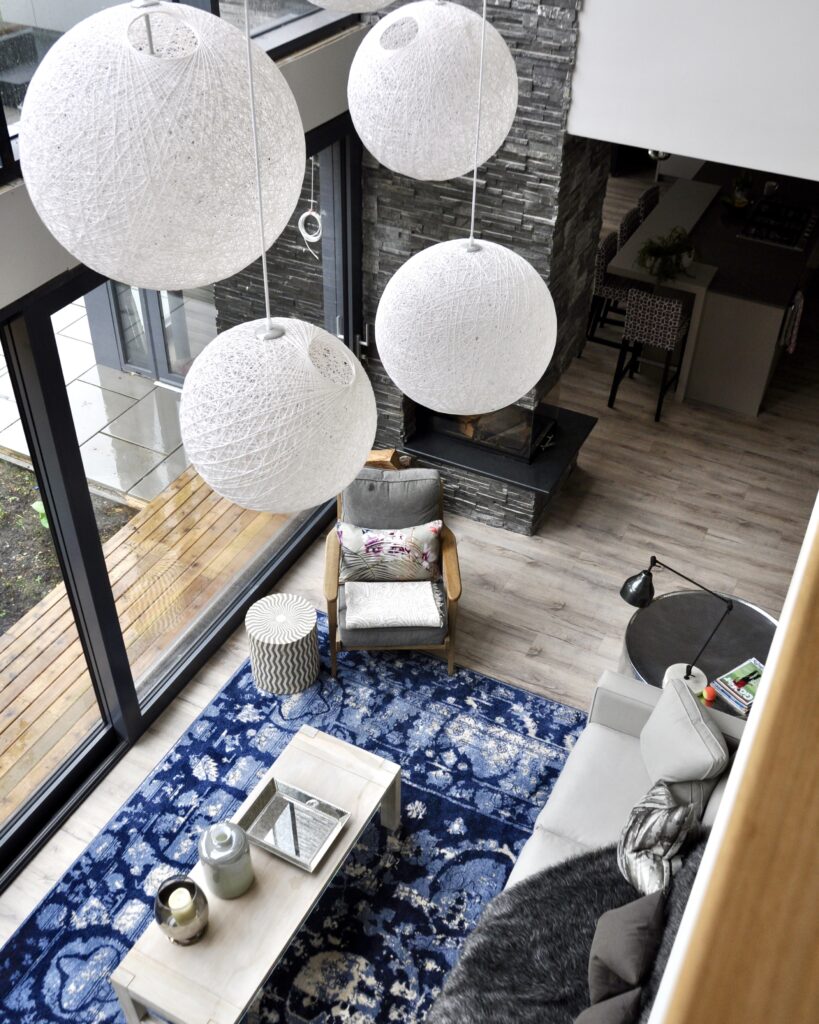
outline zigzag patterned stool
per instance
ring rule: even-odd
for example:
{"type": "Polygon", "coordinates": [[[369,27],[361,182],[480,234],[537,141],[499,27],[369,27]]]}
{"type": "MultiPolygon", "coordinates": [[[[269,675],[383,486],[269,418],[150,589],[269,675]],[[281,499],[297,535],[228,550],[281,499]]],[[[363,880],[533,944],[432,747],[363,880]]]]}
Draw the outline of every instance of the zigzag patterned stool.
{"type": "Polygon", "coordinates": [[[253,604],[246,615],[245,624],[249,639],[251,663],[254,681],[261,690],[273,693],[292,693],[307,689],[316,679],[320,668],[317,634],[317,618],[315,609],[303,598],[293,594],[277,593],[266,597],[253,604]]]}

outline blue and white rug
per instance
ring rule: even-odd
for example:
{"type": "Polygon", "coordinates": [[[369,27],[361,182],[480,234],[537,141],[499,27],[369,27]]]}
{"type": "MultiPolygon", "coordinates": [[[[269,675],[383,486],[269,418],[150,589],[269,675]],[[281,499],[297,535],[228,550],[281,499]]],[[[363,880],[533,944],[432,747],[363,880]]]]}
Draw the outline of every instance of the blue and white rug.
{"type": "MultiPolygon", "coordinates": [[[[487,901],[499,892],[585,721],[584,713],[464,669],[450,680],[443,662],[422,654],[348,652],[341,656],[337,682],[323,669],[318,683],[305,693],[281,698],[255,689],[248,664],[241,668],[107,825],[0,952],[0,1020],[5,1024],[104,1024],[123,1021],[107,977],[150,921],[156,884],[196,862],[198,836],[205,826],[229,816],[303,723],[309,724],[402,764],[403,824],[394,837],[373,822],[272,976],[259,1008],[262,1024],[371,1020],[392,1024],[421,1022],[487,901]]],[[[326,619],[319,617],[322,662],[326,665],[326,619]]]]}

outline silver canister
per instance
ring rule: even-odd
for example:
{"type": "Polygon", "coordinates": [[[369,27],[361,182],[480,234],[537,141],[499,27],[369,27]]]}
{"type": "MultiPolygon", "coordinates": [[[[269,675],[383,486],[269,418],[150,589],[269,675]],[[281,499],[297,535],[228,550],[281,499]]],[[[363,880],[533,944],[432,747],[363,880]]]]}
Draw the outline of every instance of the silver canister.
{"type": "Polygon", "coordinates": [[[208,889],[217,897],[223,899],[233,899],[242,895],[249,889],[255,878],[251,859],[249,842],[243,828],[232,822],[222,822],[210,826],[201,836],[199,842],[199,853],[208,889]]]}

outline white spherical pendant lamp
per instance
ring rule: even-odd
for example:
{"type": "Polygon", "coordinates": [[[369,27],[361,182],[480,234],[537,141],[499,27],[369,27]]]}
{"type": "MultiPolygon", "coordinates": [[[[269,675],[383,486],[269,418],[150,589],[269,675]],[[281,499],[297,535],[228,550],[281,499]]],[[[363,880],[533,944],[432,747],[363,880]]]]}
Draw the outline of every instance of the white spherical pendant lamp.
{"type": "Polygon", "coordinates": [[[378,307],[375,324],[377,350],[388,375],[405,395],[431,410],[454,415],[480,414],[495,411],[517,401],[538,382],[550,363],[554,351],[557,325],[554,304],[545,282],[531,264],[507,248],[487,241],[454,240],[430,246],[407,261],[388,282],[378,307]]]}
{"type": "MultiPolygon", "coordinates": [[[[444,180],[467,174],[475,162],[475,100],[479,79],[482,30],[482,17],[460,5],[443,0],[422,0],[403,6],[384,17],[365,37],[354,58],[348,79],[348,104],[353,123],[364,145],[380,162],[392,170],[420,180],[444,180]]],[[[517,106],[518,86],[514,60],[504,40],[490,24],[486,25],[483,63],[483,104],[476,163],[481,164],[500,148],[511,127],[517,106]]]]}
{"type": "Polygon", "coordinates": [[[196,358],[184,382],[180,412],[181,437],[192,464],[213,490],[244,508],[283,514],[316,506],[341,492],[363,467],[373,443],[377,422],[376,405],[372,387],[359,361],[337,337],[301,320],[273,318],[269,323],[264,319],[239,325],[217,336],[196,358]]]}
{"type": "MultiPolygon", "coordinates": [[[[58,241],[79,260],[108,277],[143,288],[177,290],[211,283],[236,273],[261,255],[257,232],[258,214],[248,88],[246,40],[240,31],[219,18],[184,4],[142,0],[102,10],[76,25],[51,47],[29,85],[23,106],[20,130],[21,163],[28,191],[41,218],[58,241]]],[[[271,245],[287,223],[298,201],[306,160],[303,128],[294,96],[275,64],[256,45],[252,46],[258,128],[261,139],[261,187],[265,239],[271,245]]]]}

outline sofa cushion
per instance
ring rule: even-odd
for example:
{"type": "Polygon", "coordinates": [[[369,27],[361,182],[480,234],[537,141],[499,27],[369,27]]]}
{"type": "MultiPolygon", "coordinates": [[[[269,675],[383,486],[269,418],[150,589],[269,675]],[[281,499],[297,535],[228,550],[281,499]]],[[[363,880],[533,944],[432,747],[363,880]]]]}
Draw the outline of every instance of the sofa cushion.
{"type": "Polygon", "coordinates": [[[338,619],[342,646],[368,648],[388,647],[397,649],[426,646],[437,646],[443,643],[447,633],[447,619],[446,602],[441,580],[431,584],[436,590],[436,600],[442,611],[442,624],[437,627],[377,627],[362,629],[348,629],[346,623],[346,602],[345,585],[340,585],[338,595],[338,619]]]}
{"type": "Polygon", "coordinates": [[[384,470],[365,468],[342,493],[340,518],[356,525],[382,529],[402,528],[440,518],[442,513],[441,484],[438,470],[417,468],[402,470],[384,470]]]}
{"type": "Polygon", "coordinates": [[[618,864],[624,876],[636,889],[644,894],[667,890],[672,874],[681,864],[680,851],[688,838],[697,827],[698,811],[696,804],[678,804],[666,783],[661,781],[656,783],[634,807],[624,828],[618,846],[618,864]]]}
{"type": "Polygon", "coordinates": [[[346,624],[348,629],[417,626],[436,627],[442,624],[442,611],[436,598],[439,593],[430,582],[360,582],[345,583],[345,600],[346,624]]]}
{"type": "Polygon", "coordinates": [[[638,986],[648,973],[663,934],[664,922],[664,899],[662,893],[656,892],[606,912],[600,917],[592,943],[589,960],[589,989],[591,1002],[596,1003],[638,986]]]}
{"type": "Polygon", "coordinates": [[[575,1019],[574,1024],[633,1024],[637,1019],[639,1012],[642,992],[640,988],[635,988],[628,991],[594,1004],[579,1014],[575,1019]]]}
{"type": "Polygon", "coordinates": [[[640,753],[640,739],[592,722],[581,733],[537,821],[539,826],[588,848],[597,848],[616,843],[633,807],[652,786],[640,753]]]}
{"type": "Polygon", "coordinates": [[[704,813],[702,819],[702,824],[703,828],[710,829],[713,825],[722,800],[730,773],[727,769],[718,780],[706,804],[704,813]]]}
{"type": "Polygon", "coordinates": [[[640,746],[646,769],[652,784],[662,780],[669,783],[706,779],[716,776],[724,769],[728,761],[728,750],[721,731],[682,679],[670,679],[640,734],[640,746]]]}
{"type": "Polygon", "coordinates": [[[437,519],[429,522],[398,529],[375,529],[342,521],[337,522],[336,529],[341,551],[340,582],[363,581],[427,581],[433,581],[440,576],[440,537],[443,521],[437,519]]]}
{"type": "Polygon", "coordinates": [[[523,846],[506,884],[507,888],[534,874],[574,857],[590,852],[587,847],[536,825],[532,834],[523,846]]]}

